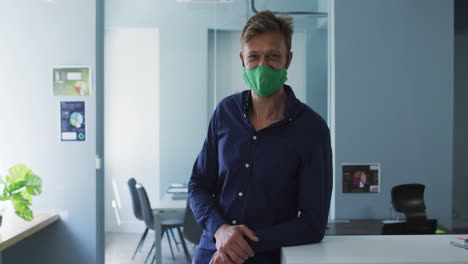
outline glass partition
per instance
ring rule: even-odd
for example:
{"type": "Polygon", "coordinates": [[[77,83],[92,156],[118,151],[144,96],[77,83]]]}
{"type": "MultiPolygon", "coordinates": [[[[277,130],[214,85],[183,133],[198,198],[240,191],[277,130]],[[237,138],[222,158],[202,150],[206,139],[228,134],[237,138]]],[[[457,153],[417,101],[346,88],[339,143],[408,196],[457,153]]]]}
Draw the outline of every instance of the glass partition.
{"type": "MultiPolygon", "coordinates": [[[[288,82],[299,99],[311,107],[328,121],[328,10],[327,1],[283,1],[189,0],[147,0],[132,1],[115,0],[106,2],[105,101],[106,183],[106,230],[109,234],[106,258],[108,263],[117,255],[121,258],[132,256],[144,229],[144,223],[134,217],[127,181],[131,176],[145,186],[152,204],[158,204],[172,183],[188,183],[193,164],[206,136],[208,123],[217,103],[227,96],[247,89],[242,77],[242,64],[239,57],[240,45],[240,33],[248,18],[258,10],[268,9],[279,12],[298,12],[302,14],[291,14],[295,27],[292,44],[293,60],[288,72],[288,82]],[[316,11],[320,14],[303,14],[316,11]]],[[[143,260],[148,254],[154,235],[150,234],[151,238],[142,246],[142,253],[136,253],[136,260],[143,260]]],[[[170,248],[163,239],[163,261],[171,261],[170,248]]],[[[184,254],[174,249],[176,262],[184,260],[184,254]]]]}

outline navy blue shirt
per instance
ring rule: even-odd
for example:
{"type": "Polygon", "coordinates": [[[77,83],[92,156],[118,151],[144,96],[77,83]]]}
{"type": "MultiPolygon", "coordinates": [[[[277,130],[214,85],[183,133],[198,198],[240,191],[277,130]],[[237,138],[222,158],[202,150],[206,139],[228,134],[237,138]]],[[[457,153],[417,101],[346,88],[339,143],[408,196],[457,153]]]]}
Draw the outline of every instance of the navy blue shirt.
{"type": "Polygon", "coordinates": [[[280,247],[320,242],[324,236],[328,217],[332,187],[332,154],[329,130],[325,122],[317,113],[297,99],[289,86],[284,85],[288,98],[284,113],[285,119],[258,131],[252,125],[247,117],[247,112],[251,103],[251,94],[250,89],[227,97],[219,103],[210,121],[207,137],[194,165],[189,185],[189,201],[197,222],[205,229],[198,247],[215,251],[214,233],[222,224],[237,225],[243,224],[253,230],[261,241],[257,243],[249,241],[256,253],[256,257],[273,252],[276,256],[280,247]]]}

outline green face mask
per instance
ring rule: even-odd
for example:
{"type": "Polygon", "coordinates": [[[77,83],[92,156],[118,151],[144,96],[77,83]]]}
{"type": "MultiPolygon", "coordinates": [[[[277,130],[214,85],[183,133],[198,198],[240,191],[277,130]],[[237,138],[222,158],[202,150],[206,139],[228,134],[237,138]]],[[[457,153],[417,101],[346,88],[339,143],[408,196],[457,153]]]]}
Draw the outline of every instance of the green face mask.
{"type": "Polygon", "coordinates": [[[287,72],[286,68],[278,71],[268,66],[263,65],[252,69],[248,69],[243,66],[244,80],[250,89],[254,91],[257,95],[262,96],[268,96],[276,92],[286,82],[287,78],[287,72]]]}

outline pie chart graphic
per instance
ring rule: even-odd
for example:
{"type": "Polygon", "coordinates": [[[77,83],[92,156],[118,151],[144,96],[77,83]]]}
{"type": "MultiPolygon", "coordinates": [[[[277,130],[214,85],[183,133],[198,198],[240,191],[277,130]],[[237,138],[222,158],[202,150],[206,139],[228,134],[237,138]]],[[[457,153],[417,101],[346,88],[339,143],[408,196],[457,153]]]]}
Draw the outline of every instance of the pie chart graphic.
{"type": "Polygon", "coordinates": [[[80,128],[82,125],[84,121],[84,118],[82,114],[78,112],[73,112],[70,116],[70,117],[69,121],[72,126],[76,128],[80,128]]]}

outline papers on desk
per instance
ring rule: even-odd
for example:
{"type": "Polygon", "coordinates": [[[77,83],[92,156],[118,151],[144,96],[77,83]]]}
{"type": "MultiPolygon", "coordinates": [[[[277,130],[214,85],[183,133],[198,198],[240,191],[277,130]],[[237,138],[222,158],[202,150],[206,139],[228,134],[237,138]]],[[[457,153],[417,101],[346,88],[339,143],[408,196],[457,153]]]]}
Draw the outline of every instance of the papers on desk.
{"type": "Polygon", "coordinates": [[[167,192],[170,193],[188,193],[188,188],[169,188],[167,192]]]}
{"type": "Polygon", "coordinates": [[[176,183],[172,183],[174,184],[171,184],[169,188],[186,188],[189,186],[186,184],[176,183]]]}
{"type": "Polygon", "coordinates": [[[384,224],[401,223],[407,222],[404,220],[383,220],[381,222],[384,224]]]}
{"type": "Polygon", "coordinates": [[[188,191],[188,186],[185,184],[171,184],[167,191],[168,194],[171,194],[172,199],[175,200],[180,200],[187,199],[188,191]]]}

